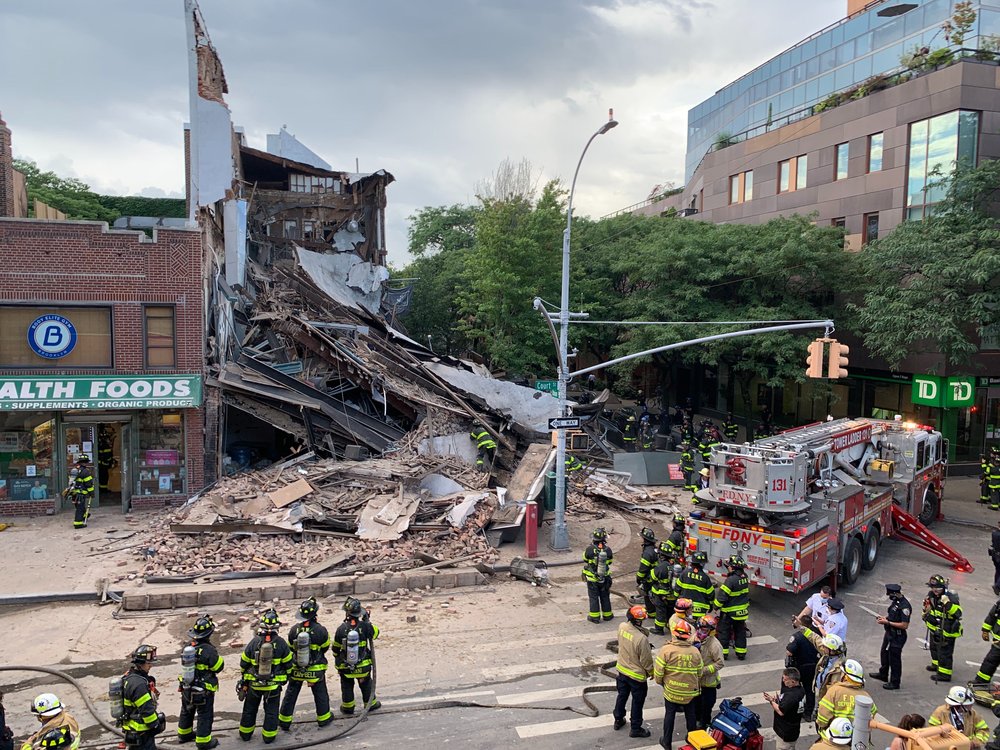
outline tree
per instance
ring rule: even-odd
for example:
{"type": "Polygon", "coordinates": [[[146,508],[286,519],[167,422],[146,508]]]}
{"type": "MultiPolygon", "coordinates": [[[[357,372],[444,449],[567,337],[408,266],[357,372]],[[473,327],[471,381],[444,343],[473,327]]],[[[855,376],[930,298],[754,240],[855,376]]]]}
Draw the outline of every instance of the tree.
{"type": "Polygon", "coordinates": [[[854,258],[855,301],[850,307],[867,349],[896,369],[908,355],[925,352],[939,352],[947,368],[967,369],[978,350],[980,329],[1000,325],[1000,226],[994,216],[997,187],[1000,183],[1000,161],[989,161],[976,168],[962,167],[954,170],[946,196],[924,221],[906,221],[889,234],[872,242],[854,258]]]}
{"type": "Polygon", "coordinates": [[[91,190],[89,186],[81,181],[73,178],[63,178],[50,171],[42,172],[34,162],[25,160],[14,160],[14,168],[25,175],[28,198],[30,206],[37,199],[63,212],[70,219],[105,221],[111,223],[119,216],[117,212],[102,205],[99,196],[91,190]]]}

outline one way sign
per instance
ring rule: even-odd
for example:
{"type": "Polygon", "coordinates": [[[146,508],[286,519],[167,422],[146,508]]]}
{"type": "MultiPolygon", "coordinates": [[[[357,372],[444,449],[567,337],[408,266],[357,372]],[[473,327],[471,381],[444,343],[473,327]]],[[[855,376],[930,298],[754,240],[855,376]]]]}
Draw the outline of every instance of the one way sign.
{"type": "Polygon", "coordinates": [[[563,417],[559,418],[550,418],[548,421],[548,426],[550,430],[569,429],[579,429],[581,425],[581,419],[578,417],[563,417]]]}

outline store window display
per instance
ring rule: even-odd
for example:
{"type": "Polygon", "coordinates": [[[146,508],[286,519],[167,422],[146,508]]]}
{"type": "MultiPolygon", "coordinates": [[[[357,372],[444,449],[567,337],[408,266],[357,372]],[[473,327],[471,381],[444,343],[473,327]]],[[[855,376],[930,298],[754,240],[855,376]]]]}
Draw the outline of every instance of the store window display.
{"type": "Polygon", "coordinates": [[[136,495],[183,494],[186,482],[186,458],[184,448],[184,418],[182,412],[150,410],[140,412],[138,418],[138,437],[139,461],[136,485],[136,495]]]}

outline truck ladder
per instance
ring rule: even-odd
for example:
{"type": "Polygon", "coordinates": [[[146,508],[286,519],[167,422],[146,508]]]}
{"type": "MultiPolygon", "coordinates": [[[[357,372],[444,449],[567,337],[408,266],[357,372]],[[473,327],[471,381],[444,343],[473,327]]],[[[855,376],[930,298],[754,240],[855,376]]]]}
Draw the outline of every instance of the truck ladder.
{"type": "Polygon", "coordinates": [[[863,420],[854,420],[842,418],[836,421],[815,423],[804,427],[789,429],[775,435],[754,441],[755,445],[771,448],[788,449],[794,446],[807,446],[821,444],[828,440],[831,436],[861,427],[870,423],[863,420]]]}
{"type": "Polygon", "coordinates": [[[917,547],[940,557],[951,563],[956,570],[971,573],[974,569],[970,561],[944,542],[934,534],[916,518],[896,505],[891,506],[894,529],[893,537],[901,539],[917,547]]]}

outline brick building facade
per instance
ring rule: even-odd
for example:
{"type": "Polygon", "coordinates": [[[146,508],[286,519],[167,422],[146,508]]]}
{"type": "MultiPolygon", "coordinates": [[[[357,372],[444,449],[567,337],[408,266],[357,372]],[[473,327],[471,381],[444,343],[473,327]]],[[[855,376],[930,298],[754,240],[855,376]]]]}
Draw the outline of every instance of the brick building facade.
{"type": "Polygon", "coordinates": [[[0,515],[61,511],[60,493],[79,454],[87,453],[93,461],[100,505],[132,509],[160,506],[186,499],[204,485],[204,415],[201,406],[204,354],[201,236],[198,230],[161,229],[150,238],[138,231],[109,231],[104,223],[0,218],[0,515]]]}

